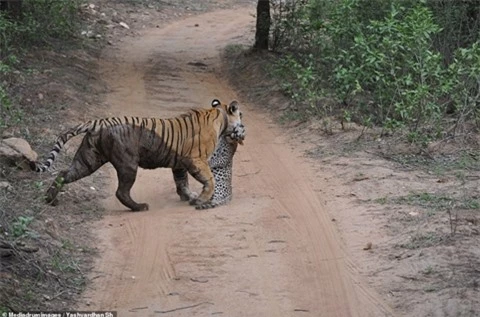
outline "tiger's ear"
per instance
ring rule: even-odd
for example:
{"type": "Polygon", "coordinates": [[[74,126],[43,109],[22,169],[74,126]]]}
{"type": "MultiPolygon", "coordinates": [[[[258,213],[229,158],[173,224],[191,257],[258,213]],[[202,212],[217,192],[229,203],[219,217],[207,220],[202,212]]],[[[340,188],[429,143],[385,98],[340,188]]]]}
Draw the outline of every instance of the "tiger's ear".
{"type": "Polygon", "coordinates": [[[228,110],[229,114],[233,114],[234,113],[239,109],[239,105],[238,101],[234,100],[233,100],[228,107],[228,110]]]}
{"type": "Polygon", "coordinates": [[[215,108],[220,105],[221,105],[221,103],[218,99],[214,99],[211,104],[213,108],[215,108]]]}

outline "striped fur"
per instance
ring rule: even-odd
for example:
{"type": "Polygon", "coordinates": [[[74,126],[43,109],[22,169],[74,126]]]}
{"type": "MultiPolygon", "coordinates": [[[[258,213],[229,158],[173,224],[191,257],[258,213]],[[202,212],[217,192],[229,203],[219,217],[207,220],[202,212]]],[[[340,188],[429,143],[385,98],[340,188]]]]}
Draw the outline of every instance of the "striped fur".
{"type": "MultiPolygon", "coordinates": [[[[220,137],[218,144],[213,154],[208,163],[214,176],[215,182],[214,194],[208,202],[200,205],[196,205],[196,209],[207,209],[226,204],[232,199],[232,176],[233,158],[237,148],[238,144],[243,144],[243,140],[245,136],[245,128],[242,123],[234,129],[230,135],[226,134],[220,137]]],[[[180,192],[188,192],[188,172],[185,170],[175,170],[174,175],[175,183],[178,189],[184,189],[180,192]]],[[[216,99],[212,101],[212,108],[221,106],[221,102],[216,99]]]]}
{"type": "Polygon", "coordinates": [[[120,117],[94,120],[78,125],[59,136],[47,159],[43,162],[32,162],[31,167],[38,172],[44,172],[50,168],[64,145],[73,137],[80,134],[86,134],[68,170],[61,171],[47,192],[47,202],[55,204],[57,195],[63,185],[77,180],[91,174],[104,164],[110,161],[117,171],[119,185],[116,194],[117,198],[126,206],[135,211],[149,209],[146,203],[138,204],[130,196],[130,190],[135,180],[138,167],[149,169],[161,167],[172,168],[174,172],[179,169],[187,170],[193,177],[203,184],[203,191],[196,199],[187,187],[176,189],[183,201],[189,199],[191,204],[201,204],[209,200],[213,194],[214,184],[214,179],[208,164],[208,160],[213,153],[221,136],[235,134],[237,127],[242,126],[239,105],[235,100],[228,105],[209,109],[193,109],[188,113],[169,119],[154,118],[120,117]]]}

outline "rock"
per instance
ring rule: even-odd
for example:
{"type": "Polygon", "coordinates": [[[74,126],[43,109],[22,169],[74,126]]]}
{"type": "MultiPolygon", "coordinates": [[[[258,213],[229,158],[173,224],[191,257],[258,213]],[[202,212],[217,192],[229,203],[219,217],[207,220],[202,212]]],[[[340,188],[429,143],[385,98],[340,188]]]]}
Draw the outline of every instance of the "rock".
{"type": "Polygon", "coordinates": [[[60,234],[59,236],[58,228],[54,220],[52,219],[46,219],[45,222],[45,229],[47,234],[54,239],[60,241],[61,239],[60,234]]]}
{"type": "Polygon", "coordinates": [[[0,183],[0,190],[5,190],[10,192],[13,191],[13,187],[12,186],[9,182],[3,181],[1,182],[0,183]]]}
{"type": "Polygon", "coordinates": [[[29,164],[32,161],[36,161],[38,156],[36,152],[32,150],[28,142],[23,139],[19,138],[8,138],[0,141],[0,161],[10,165],[19,167],[23,169],[30,169],[29,164]]]}
{"type": "Polygon", "coordinates": [[[125,22],[119,22],[119,26],[120,25],[125,28],[127,29],[131,29],[130,28],[125,22]]]}
{"type": "Polygon", "coordinates": [[[372,248],[372,243],[370,242],[369,241],[363,249],[364,250],[371,250],[372,248]]]}

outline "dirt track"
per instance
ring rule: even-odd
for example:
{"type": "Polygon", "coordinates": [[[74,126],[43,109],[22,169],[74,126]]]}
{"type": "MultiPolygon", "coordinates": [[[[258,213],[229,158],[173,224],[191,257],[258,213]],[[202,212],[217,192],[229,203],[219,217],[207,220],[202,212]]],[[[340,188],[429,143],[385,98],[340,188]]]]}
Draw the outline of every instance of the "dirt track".
{"type": "MultiPolygon", "coordinates": [[[[244,146],[239,148],[234,161],[234,199],[229,205],[212,210],[197,211],[180,200],[176,194],[170,170],[140,171],[132,193],[135,200],[150,203],[150,212],[130,213],[114,197],[116,177],[112,168],[112,196],[105,203],[110,213],[97,226],[101,256],[97,262],[93,283],[86,293],[80,308],[117,310],[120,316],[159,316],[161,311],[170,316],[208,316],[216,314],[226,316],[391,316],[390,311],[375,292],[369,289],[356,272],[355,266],[343,248],[323,202],[331,199],[315,189],[328,187],[320,179],[315,179],[308,163],[289,145],[283,131],[252,105],[244,104],[243,109],[248,135],[244,146]]],[[[128,39],[118,48],[106,51],[102,59],[102,76],[111,89],[107,99],[112,115],[158,116],[167,117],[183,112],[193,106],[209,106],[214,97],[226,102],[237,97],[226,81],[214,75],[219,66],[219,50],[231,43],[252,42],[244,36],[254,30],[253,10],[240,9],[209,13],[179,21],[166,27],[147,30],[137,37],[128,39]]]]}

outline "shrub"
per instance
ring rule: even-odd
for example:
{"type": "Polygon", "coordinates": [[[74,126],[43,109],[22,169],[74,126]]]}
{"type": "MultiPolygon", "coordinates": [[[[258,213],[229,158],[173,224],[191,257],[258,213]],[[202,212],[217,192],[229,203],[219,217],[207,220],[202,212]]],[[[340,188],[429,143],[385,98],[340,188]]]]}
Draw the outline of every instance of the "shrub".
{"type": "Polygon", "coordinates": [[[445,84],[447,89],[451,91],[451,95],[455,108],[454,112],[456,117],[455,132],[468,121],[472,120],[475,124],[476,128],[480,128],[480,41],[477,41],[467,48],[461,48],[456,51],[452,62],[448,68],[449,77],[445,84]]]}
{"type": "Polygon", "coordinates": [[[359,94],[367,94],[373,102],[374,107],[368,110],[373,111],[378,123],[382,123],[389,128],[404,125],[409,126],[412,131],[417,130],[424,122],[439,120],[442,110],[438,102],[444,92],[439,89],[444,78],[445,71],[442,66],[442,59],[440,54],[432,50],[432,35],[437,33],[440,29],[434,22],[430,11],[423,6],[417,6],[400,19],[401,11],[393,7],[388,17],[381,21],[373,21],[366,27],[364,32],[359,32],[354,38],[354,43],[351,48],[343,49],[336,60],[336,67],[333,74],[338,94],[343,100],[353,98],[359,94]]]}
{"type": "Polygon", "coordinates": [[[273,14],[274,23],[273,36],[275,43],[274,48],[282,57],[276,64],[278,77],[282,86],[297,106],[303,103],[307,112],[322,115],[339,114],[345,119],[383,126],[389,132],[403,127],[408,129],[407,138],[412,141],[424,141],[430,138],[443,136],[451,130],[441,131],[446,116],[455,116],[457,128],[472,120],[478,125],[479,119],[480,77],[479,60],[480,52],[478,38],[480,27],[480,5],[473,2],[440,2],[432,0],[417,1],[409,0],[312,0],[306,1],[277,2],[279,14],[273,14]],[[326,97],[338,101],[336,107],[321,106],[326,97]],[[452,41],[456,35],[458,40],[452,41]]]}
{"type": "Polygon", "coordinates": [[[79,7],[82,1],[80,0],[23,0],[22,5],[22,10],[19,16],[11,17],[7,16],[6,12],[0,12],[0,129],[10,125],[15,124],[22,118],[22,112],[14,105],[8,91],[9,82],[8,77],[14,67],[18,64],[23,52],[28,50],[33,45],[38,46],[45,45],[49,45],[58,40],[65,41],[71,40],[78,26],[79,18],[79,7]]]}

